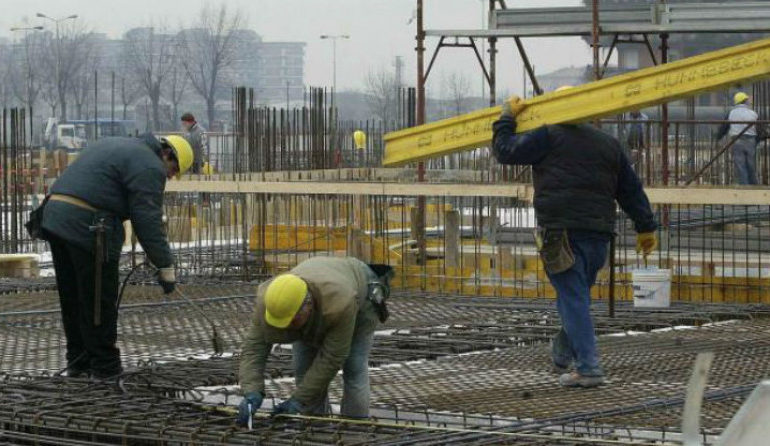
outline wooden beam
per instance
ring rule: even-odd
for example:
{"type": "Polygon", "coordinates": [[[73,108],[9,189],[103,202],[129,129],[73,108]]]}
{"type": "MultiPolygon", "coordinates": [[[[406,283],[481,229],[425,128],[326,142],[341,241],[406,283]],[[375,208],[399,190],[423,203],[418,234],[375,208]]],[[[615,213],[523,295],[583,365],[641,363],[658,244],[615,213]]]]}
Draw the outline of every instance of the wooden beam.
{"type": "MultiPolygon", "coordinates": [[[[509,197],[531,202],[534,195],[533,185],[523,183],[509,184],[422,183],[369,182],[363,181],[336,182],[324,181],[226,181],[183,180],[167,182],[166,193],[189,192],[200,192],[246,194],[259,194],[263,193],[301,195],[344,195],[454,197],[509,197]]],[[[770,205],[770,188],[752,188],[736,186],[724,186],[720,187],[652,187],[645,190],[652,204],[692,205],[770,205]]]]}

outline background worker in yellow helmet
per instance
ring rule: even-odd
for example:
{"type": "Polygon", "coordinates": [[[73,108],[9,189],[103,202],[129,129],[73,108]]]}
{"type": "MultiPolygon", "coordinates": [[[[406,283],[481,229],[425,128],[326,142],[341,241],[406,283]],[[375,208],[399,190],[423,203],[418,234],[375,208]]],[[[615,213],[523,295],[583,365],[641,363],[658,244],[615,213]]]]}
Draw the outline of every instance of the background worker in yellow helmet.
{"type": "Polygon", "coordinates": [[[368,418],[370,394],[368,370],[368,359],[378,321],[384,322],[388,316],[385,299],[389,296],[389,279],[393,273],[390,267],[383,265],[368,265],[353,257],[315,257],[300,263],[287,274],[280,275],[258,287],[256,303],[251,325],[243,342],[239,372],[240,385],[244,397],[239,407],[238,424],[245,425],[256,410],[261,406],[264,395],[264,375],[267,358],[273,344],[291,343],[295,373],[296,387],[291,397],[273,409],[273,414],[328,414],[327,386],[342,368],[344,384],[340,415],[352,418],[368,418]]]}
{"type": "Polygon", "coordinates": [[[546,125],[531,131],[517,134],[515,117],[525,106],[519,98],[513,98],[504,105],[500,119],[493,124],[493,153],[501,164],[532,165],[534,188],[534,206],[538,227],[538,248],[547,274],[557,293],[556,303],[562,326],[552,344],[553,371],[560,374],[559,384],[569,387],[594,387],[604,383],[604,372],[600,363],[590,311],[590,290],[607,259],[608,245],[615,230],[618,203],[634,222],[637,233],[637,250],[642,252],[645,258],[656,248],[657,240],[654,232],[657,226],[646,194],[618,140],[590,125],[546,125]]]}
{"type": "Polygon", "coordinates": [[[43,205],[40,234],[50,243],[60,299],[63,325],[67,342],[67,376],[91,375],[101,379],[117,376],[122,372],[119,350],[116,346],[117,330],[118,265],[124,238],[123,221],[130,219],[135,233],[149,259],[159,270],[158,280],[166,293],[172,292],[175,285],[175,273],[172,256],[162,224],[163,194],[166,180],[183,173],[189,169],[193,160],[192,149],[183,137],[177,136],[161,138],[149,134],[136,138],[104,138],[88,146],[54,183],[43,205]]]}
{"type": "Polygon", "coordinates": [[[756,151],[758,139],[757,124],[749,124],[758,120],[758,114],[750,108],[750,97],[745,92],[737,92],[733,97],[734,106],[728,114],[726,119],[727,123],[722,124],[717,136],[719,140],[727,134],[731,138],[741,135],[732,146],[735,182],[741,185],[758,185],[756,170],[756,151]],[[744,129],[747,130],[741,134],[744,129]]]}

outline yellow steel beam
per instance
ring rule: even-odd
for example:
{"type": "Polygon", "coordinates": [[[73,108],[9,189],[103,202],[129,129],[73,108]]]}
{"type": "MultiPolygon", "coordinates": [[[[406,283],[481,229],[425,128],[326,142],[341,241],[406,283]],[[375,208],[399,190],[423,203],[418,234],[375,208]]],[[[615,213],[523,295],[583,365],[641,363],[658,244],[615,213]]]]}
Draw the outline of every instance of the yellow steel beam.
{"type": "MultiPolygon", "coordinates": [[[[554,92],[528,99],[526,108],[517,118],[517,132],[528,131],[546,124],[571,123],[580,122],[666,102],[712,90],[721,89],[740,81],[748,81],[770,76],[770,39],[762,39],[748,43],[605,79],[558,92],[554,92]]],[[[395,166],[465,150],[489,145],[492,138],[491,125],[498,117],[502,109],[498,106],[484,109],[460,116],[390,133],[385,136],[386,148],[383,162],[384,166],[395,166]]]]}

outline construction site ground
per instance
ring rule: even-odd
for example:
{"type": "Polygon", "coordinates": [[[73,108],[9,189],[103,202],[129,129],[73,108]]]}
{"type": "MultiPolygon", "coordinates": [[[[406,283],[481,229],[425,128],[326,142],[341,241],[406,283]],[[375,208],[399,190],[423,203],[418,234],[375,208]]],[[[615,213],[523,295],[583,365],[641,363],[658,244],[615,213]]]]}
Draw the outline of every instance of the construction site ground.
{"type": "MultiPolygon", "coordinates": [[[[267,400],[251,431],[234,426],[234,409],[239,401],[237,382],[239,345],[251,317],[255,284],[196,280],[180,287],[215,323],[225,342],[226,353],[214,357],[209,324],[194,306],[177,298],[166,298],[156,285],[128,285],[120,310],[119,344],[127,371],[118,384],[63,377],[65,343],[59,314],[58,297],[49,278],[4,284],[6,293],[0,296],[0,426],[2,444],[401,444],[520,444],[524,445],[681,444],[680,426],[686,386],[697,352],[710,351],[716,353],[703,401],[702,432],[707,445],[717,437],[758,382],[770,372],[770,307],[758,305],[676,303],[666,309],[635,309],[631,302],[620,302],[612,319],[605,301],[596,301],[593,308],[603,363],[609,378],[603,387],[588,390],[560,388],[549,361],[549,340],[560,327],[552,299],[505,299],[400,291],[390,300],[391,318],[377,333],[370,361],[373,420],[267,418],[271,405],[289,396],[293,386],[290,346],[276,346],[268,364],[267,400]]],[[[330,386],[330,403],[337,409],[341,396],[340,376],[330,386]]]]}

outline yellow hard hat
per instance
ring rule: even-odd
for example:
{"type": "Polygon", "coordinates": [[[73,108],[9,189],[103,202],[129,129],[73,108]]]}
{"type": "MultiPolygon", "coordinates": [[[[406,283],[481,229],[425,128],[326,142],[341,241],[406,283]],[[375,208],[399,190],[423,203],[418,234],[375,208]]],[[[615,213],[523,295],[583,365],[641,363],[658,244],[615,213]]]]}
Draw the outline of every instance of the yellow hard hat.
{"type": "Polygon", "coordinates": [[[558,92],[566,90],[573,88],[573,86],[571,85],[563,85],[559,87],[554,91],[557,92],[558,92]]]}
{"type": "Polygon", "coordinates": [[[737,105],[742,103],[749,99],[749,97],[746,93],[742,92],[737,92],[734,96],[734,105],[737,105]]]}
{"type": "Polygon", "coordinates": [[[362,150],[366,148],[366,133],[360,130],[356,130],[353,134],[353,137],[355,145],[357,149],[362,150]]]}
{"type": "Polygon", "coordinates": [[[175,135],[170,135],[160,138],[161,141],[169,145],[172,149],[178,162],[179,170],[176,176],[178,180],[192,165],[194,157],[193,151],[188,141],[181,136],[175,135]]]}
{"type": "Polygon", "coordinates": [[[307,294],[307,286],[306,282],[297,276],[292,274],[284,274],[275,278],[268,286],[264,296],[265,304],[265,319],[268,324],[277,328],[286,328],[291,322],[301,307],[307,294]]]}

